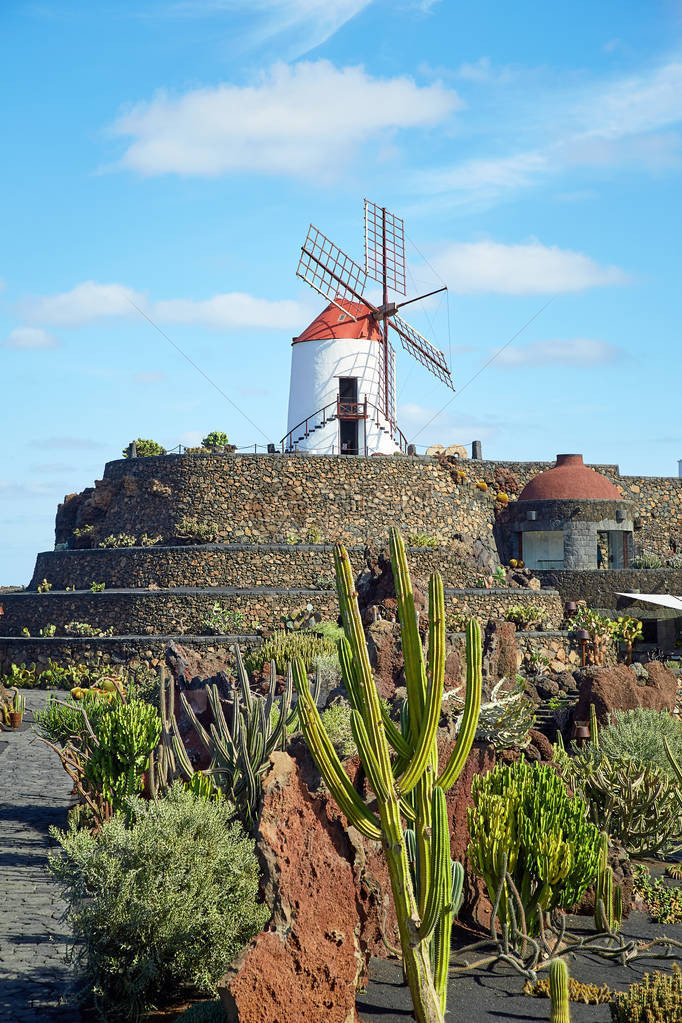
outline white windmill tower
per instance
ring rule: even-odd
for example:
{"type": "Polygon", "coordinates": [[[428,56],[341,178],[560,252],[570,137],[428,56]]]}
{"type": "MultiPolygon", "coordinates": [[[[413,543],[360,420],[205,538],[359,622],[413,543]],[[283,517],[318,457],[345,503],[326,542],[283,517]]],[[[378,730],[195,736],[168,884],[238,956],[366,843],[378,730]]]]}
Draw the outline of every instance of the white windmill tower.
{"type": "Polygon", "coordinates": [[[389,302],[389,291],[406,295],[404,221],[365,199],[365,265],[364,270],[310,224],[296,273],[330,303],[303,333],[293,339],[287,435],[282,439],[282,450],[326,454],[391,454],[398,450],[407,452],[407,442],[396,422],[395,395],[395,353],[389,339],[389,327],[399,335],[402,347],[449,387],[454,389],[444,354],[396,314],[401,307],[447,289],[443,288],[400,303],[389,302]],[[381,283],[383,291],[382,306],[376,306],[364,295],[368,277],[381,283]]]}

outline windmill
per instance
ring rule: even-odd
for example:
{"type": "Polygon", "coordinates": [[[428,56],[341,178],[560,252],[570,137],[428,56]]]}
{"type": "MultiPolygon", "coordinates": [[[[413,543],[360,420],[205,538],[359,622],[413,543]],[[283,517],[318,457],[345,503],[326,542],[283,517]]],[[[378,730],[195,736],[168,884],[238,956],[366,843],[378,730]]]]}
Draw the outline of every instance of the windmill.
{"type": "Polygon", "coordinates": [[[304,242],[296,274],[331,304],[293,343],[288,433],[282,442],[283,451],[310,450],[333,453],[373,453],[407,449],[406,441],[396,425],[395,356],[389,331],[396,332],[404,349],[441,381],[454,390],[445,355],[397,314],[402,307],[447,290],[444,286],[414,298],[392,301],[388,294],[407,296],[404,221],[383,207],[364,200],[365,264],[363,268],[311,224],[304,242]],[[366,295],[368,278],[382,285],[382,305],[376,305],[366,295]],[[366,421],[362,438],[345,427],[347,442],[343,441],[344,424],[366,421]],[[319,348],[296,355],[296,345],[302,342],[319,342],[319,348]],[[336,421],[342,424],[340,439],[334,452],[336,421]],[[360,400],[360,387],[364,392],[364,400],[360,400]]]}

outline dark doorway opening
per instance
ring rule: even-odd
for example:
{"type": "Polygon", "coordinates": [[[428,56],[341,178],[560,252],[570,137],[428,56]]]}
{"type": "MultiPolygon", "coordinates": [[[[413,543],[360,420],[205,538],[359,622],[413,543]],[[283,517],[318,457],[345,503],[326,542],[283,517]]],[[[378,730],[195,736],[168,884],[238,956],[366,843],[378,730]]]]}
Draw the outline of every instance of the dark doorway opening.
{"type": "Polygon", "coordinates": [[[358,447],[359,443],[358,398],[357,378],[339,377],[339,425],[340,447],[341,454],[358,455],[359,451],[358,447]]]}

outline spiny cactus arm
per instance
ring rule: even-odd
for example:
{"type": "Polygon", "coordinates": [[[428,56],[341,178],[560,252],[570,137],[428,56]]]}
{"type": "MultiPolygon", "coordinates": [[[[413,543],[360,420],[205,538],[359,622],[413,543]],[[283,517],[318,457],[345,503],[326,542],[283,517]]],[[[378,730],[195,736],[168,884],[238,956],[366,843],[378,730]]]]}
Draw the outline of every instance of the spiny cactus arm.
{"type": "Polygon", "coordinates": [[[422,648],[415,610],[413,593],[402,536],[396,528],[390,528],[390,547],[392,567],[401,628],[401,633],[411,730],[414,735],[418,734],[427,691],[426,673],[422,648]]]}
{"type": "Polygon", "coordinates": [[[174,732],[172,736],[172,742],[176,760],[182,772],[189,782],[195,773],[184,745],[179,737],[174,732]]]}
{"type": "Polygon", "coordinates": [[[589,725],[590,739],[593,745],[598,749],[600,745],[599,738],[599,730],[595,706],[592,702],[590,705],[590,716],[589,725]]]}
{"type": "Polygon", "coordinates": [[[380,768],[372,747],[361,715],[359,711],[351,709],[351,730],[364,768],[373,791],[379,800],[385,801],[390,793],[385,780],[381,775],[380,768]]]}
{"type": "Polygon", "coordinates": [[[184,692],[181,692],[180,696],[182,705],[190,720],[199,738],[207,752],[211,753],[211,737],[203,726],[199,721],[184,692]]]}
{"type": "Polygon", "coordinates": [[[383,703],[381,704],[382,717],[386,736],[390,744],[398,755],[402,758],[411,758],[413,751],[407,741],[390,717],[389,711],[383,703]]]}
{"type": "Polygon", "coordinates": [[[218,730],[222,734],[228,734],[228,726],[224,715],[222,703],[217,685],[205,686],[208,701],[215,724],[218,730]]]}
{"type": "Polygon", "coordinates": [[[472,619],[467,623],[466,636],[467,679],[465,705],[461,725],[453,751],[445,768],[435,784],[447,791],[459,776],[464,766],[474,740],[480,711],[482,688],[482,658],[480,625],[476,619],[472,619]]]}
{"type": "Polygon", "coordinates": [[[431,845],[431,882],[427,896],[424,914],[418,932],[420,940],[429,939],[449,901],[452,884],[449,835],[444,791],[436,787],[433,791],[432,800],[432,821],[433,835],[431,845]]]}
{"type": "Polygon", "coordinates": [[[317,709],[310,695],[307,676],[303,662],[297,658],[293,663],[293,677],[299,696],[300,719],[305,738],[315,762],[341,809],[357,828],[368,837],[378,841],[381,837],[381,830],[376,816],[369,811],[359,794],[353,787],[326,733],[317,709]]]}
{"type": "MultiPolygon", "coordinates": [[[[349,558],[343,545],[336,544],[334,554],[337,588],[342,619],[345,633],[352,655],[351,670],[354,676],[349,689],[349,697],[357,703],[356,709],[361,713],[371,734],[375,723],[372,719],[372,695],[377,696],[357,601],[357,597],[349,558]]],[[[380,703],[376,696],[376,717],[381,718],[380,703]]]]}
{"type": "Polygon", "coordinates": [[[353,709],[358,710],[364,717],[366,712],[366,703],[362,695],[362,688],[357,682],[351,646],[347,638],[343,636],[338,642],[337,647],[342,680],[348,694],[350,704],[353,709]]]}
{"type": "Polygon", "coordinates": [[[429,651],[430,677],[420,728],[413,755],[408,767],[398,782],[399,791],[403,794],[409,793],[422,777],[430,757],[434,754],[434,742],[440,716],[443,688],[445,654],[444,603],[442,579],[438,574],[433,574],[430,581],[430,647],[429,651]]]}
{"type": "Polygon", "coordinates": [[[270,671],[268,692],[266,697],[264,710],[266,719],[269,721],[271,712],[274,704],[275,693],[277,681],[276,666],[275,661],[271,659],[270,666],[270,671]]]}

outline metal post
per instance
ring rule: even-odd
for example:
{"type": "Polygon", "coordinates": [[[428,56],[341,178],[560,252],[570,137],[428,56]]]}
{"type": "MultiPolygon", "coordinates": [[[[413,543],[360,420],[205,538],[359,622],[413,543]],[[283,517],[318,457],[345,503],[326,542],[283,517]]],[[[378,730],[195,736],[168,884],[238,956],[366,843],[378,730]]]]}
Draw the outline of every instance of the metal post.
{"type": "Polygon", "coordinates": [[[384,309],[383,324],[384,339],[383,340],[385,357],[384,362],[384,404],[386,418],[390,420],[389,395],[389,388],[388,384],[389,372],[388,316],[386,311],[388,303],[387,268],[386,227],[386,208],[382,208],[382,265],[383,287],[383,305],[384,309]]]}

